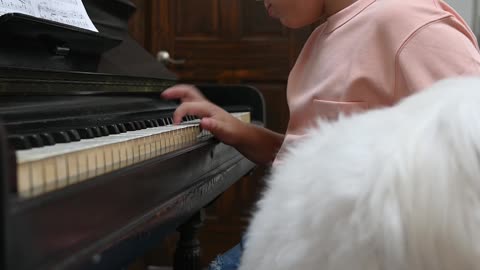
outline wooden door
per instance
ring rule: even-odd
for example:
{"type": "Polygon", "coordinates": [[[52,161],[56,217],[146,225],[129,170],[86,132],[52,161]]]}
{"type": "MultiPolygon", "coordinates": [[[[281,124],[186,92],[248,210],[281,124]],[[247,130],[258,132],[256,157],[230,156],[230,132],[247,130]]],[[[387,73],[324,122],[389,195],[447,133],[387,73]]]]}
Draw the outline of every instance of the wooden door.
{"type": "Polygon", "coordinates": [[[171,69],[177,73],[181,79],[191,82],[199,81],[230,82],[259,81],[268,81],[285,82],[292,64],[302,43],[294,38],[294,33],[285,29],[275,20],[268,18],[264,10],[263,3],[255,0],[159,0],[153,1],[152,10],[159,12],[153,18],[151,49],[154,53],[161,50],[168,51],[174,58],[186,60],[184,64],[176,65],[169,65],[171,69]]]}
{"type": "MultiPolygon", "coordinates": [[[[191,83],[236,83],[253,85],[261,91],[265,98],[267,109],[267,127],[278,132],[285,132],[288,119],[288,111],[285,92],[288,74],[311,29],[292,31],[285,28],[276,20],[269,18],[264,8],[263,1],[247,0],[137,0],[138,11],[130,25],[131,31],[135,38],[155,56],[160,51],[168,52],[173,59],[180,60],[178,64],[168,64],[169,69],[176,73],[181,81],[191,83]]],[[[203,263],[207,264],[219,253],[223,252],[238,242],[248,223],[254,204],[263,185],[261,180],[265,172],[266,168],[259,168],[250,177],[246,177],[230,188],[207,210],[206,222],[201,232],[203,263]]],[[[170,258],[174,239],[171,240],[167,248],[167,256],[161,259],[156,252],[148,263],[160,265],[170,258]]]]}

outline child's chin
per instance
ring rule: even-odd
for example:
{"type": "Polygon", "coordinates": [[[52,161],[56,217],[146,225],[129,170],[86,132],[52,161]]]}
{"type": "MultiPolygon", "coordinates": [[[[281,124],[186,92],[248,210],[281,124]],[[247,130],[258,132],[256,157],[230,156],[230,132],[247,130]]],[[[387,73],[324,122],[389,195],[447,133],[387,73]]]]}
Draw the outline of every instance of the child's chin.
{"type": "Polygon", "coordinates": [[[297,29],[302,28],[309,25],[313,23],[315,23],[315,21],[308,22],[298,21],[292,21],[287,19],[281,18],[279,18],[280,22],[286,27],[292,29],[297,29]]]}
{"type": "Polygon", "coordinates": [[[293,22],[291,22],[287,20],[280,19],[281,24],[288,28],[292,29],[296,29],[301,28],[305,26],[306,26],[306,24],[302,24],[293,22]]]}

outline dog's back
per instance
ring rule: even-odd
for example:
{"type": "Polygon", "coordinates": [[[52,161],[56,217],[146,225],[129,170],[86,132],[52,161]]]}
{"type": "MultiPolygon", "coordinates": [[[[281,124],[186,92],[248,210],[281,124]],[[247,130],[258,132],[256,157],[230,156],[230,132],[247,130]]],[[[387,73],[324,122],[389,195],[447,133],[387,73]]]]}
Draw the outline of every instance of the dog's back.
{"type": "Polygon", "coordinates": [[[267,188],[250,225],[240,270],[307,270],[311,269],[334,270],[368,269],[409,270],[455,270],[480,269],[480,79],[457,79],[440,82],[430,89],[406,99],[395,107],[368,112],[332,123],[319,122],[319,128],[310,131],[308,137],[291,147],[279,166],[272,171],[267,188]]]}

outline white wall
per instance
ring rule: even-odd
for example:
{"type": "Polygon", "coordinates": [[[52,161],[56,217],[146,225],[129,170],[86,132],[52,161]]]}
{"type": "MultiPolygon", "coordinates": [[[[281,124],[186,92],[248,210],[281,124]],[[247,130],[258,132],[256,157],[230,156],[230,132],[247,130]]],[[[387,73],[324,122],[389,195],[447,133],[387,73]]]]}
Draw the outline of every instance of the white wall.
{"type": "Polygon", "coordinates": [[[474,14],[475,13],[475,16],[478,16],[479,12],[474,12],[473,10],[474,6],[474,1],[479,1],[477,0],[444,0],[457,11],[469,25],[474,31],[475,31],[478,26],[475,27],[474,24],[475,21],[474,14]]]}

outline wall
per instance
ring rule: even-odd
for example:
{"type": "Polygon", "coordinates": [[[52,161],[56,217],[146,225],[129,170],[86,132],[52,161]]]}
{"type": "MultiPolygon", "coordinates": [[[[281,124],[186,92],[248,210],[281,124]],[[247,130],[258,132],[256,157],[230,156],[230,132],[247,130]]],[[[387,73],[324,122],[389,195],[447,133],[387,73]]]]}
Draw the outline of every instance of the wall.
{"type": "MultiPolygon", "coordinates": [[[[475,27],[474,24],[475,19],[474,16],[474,1],[479,1],[477,0],[445,0],[448,4],[452,6],[464,19],[476,33],[478,36],[478,31],[475,31],[478,26],[475,27]]],[[[479,12],[477,11],[475,15],[478,16],[479,12]]]]}

